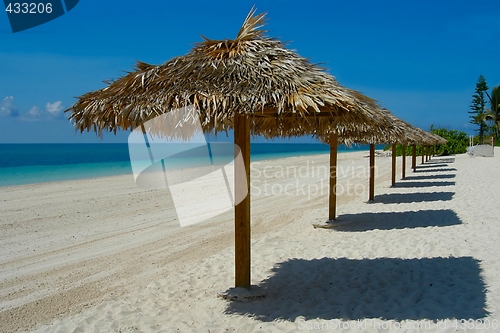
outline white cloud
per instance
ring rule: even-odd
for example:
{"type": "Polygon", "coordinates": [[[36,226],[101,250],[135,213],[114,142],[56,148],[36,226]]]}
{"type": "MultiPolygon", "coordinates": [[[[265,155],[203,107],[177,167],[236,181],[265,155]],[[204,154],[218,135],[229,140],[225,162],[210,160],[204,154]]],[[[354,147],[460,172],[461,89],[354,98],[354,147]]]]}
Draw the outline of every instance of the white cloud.
{"type": "Polygon", "coordinates": [[[46,105],[46,110],[51,116],[56,117],[61,117],[62,115],[63,108],[62,103],[61,101],[57,101],[53,103],[47,102],[46,105]]]}
{"type": "Polygon", "coordinates": [[[28,111],[28,115],[31,116],[35,117],[39,115],[40,115],[40,109],[36,106],[34,106],[28,111]]]}
{"type": "Polygon", "coordinates": [[[64,119],[64,108],[61,101],[57,101],[53,103],[47,102],[44,109],[34,104],[30,109],[21,113],[15,105],[13,96],[7,96],[0,100],[0,117],[19,117],[20,120],[29,121],[35,121],[45,119],[64,119]]]}
{"type": "Polygon", "coordinates": [[[0,116],[5,116],[16,117],[20,114],[19,113],[17,109],[14,105],[14,97],[12,96],[6,96],[0,103],[0,116]]]}

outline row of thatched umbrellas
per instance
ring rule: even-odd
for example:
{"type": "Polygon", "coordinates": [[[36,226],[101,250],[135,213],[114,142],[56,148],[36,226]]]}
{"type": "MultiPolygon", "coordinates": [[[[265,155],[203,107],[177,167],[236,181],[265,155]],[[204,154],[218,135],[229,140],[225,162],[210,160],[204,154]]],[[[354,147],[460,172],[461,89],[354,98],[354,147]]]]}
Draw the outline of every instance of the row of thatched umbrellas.
{"type": "MultiPolygon", "coordinates": [[[[341,138],[340,143],[346,144],[361,143],[370,145],[370,154],[369,201],[374,200],[375,160],[375,144],[392,144],[392,187],[396,182],[396,150],[397,144],[402,144],[402,178],[405,178],[406,162],[406,145],[412,145],[412,168],[416,170],[416,145],[422,145],[422,157],[424,157],[424,149],[430,146],[447,143],[445,139],[435,134],[424,131],[409,124],[389,113],[389,111],[382,109],[382,113],[391,121],[391,127],[382,128],[380,132],[374,129],[349,133],[345,133],[341,138]]],[[[330,170],[332,170],[330,180],[329,213],[328,220],[336,220],[336,197],[333,192],[336,186],[336,179],[337,147],[339,143],[339,135],[329,132],[319,134],[320,140],[330,145],[330,170]]]]}
{"type": "MultiPolygon", "coordinates": [[[[262,135],[268,138],[312,135],[329,144],[331,148],[330,160],[332,171],[336,169],[337,144],[366,143],[371,144],[371,182],[370,199],[373,199],[374,143],[390,143],[430,145],[443,142],[441,138],[418,129],[398,119],[371,99],[354,90],[343,87],[330,74],[284,46],[280,41],[265,36],[261,28],[264,24],[264,14],[256,15],[252,8],[234,40],[205,40],[195,46],[193,50],[184,56],[176,57],[159,66],[139,62],[134,71],[112,82],[105,88],[84,94],[68,111],[77,130],[83,131],[126,130],[142,127],[150,120],[169,111],[194,105],[197,115],[176,120],[175,127],[182,128],[182,122],[190,122],[195,116],[199,117],[204,133],[214,133],[230,130],[234,130],[234,143],[240,147],[244,165],[235,165],[246,169],[246,179],[235,179],[235,192],[244,183],[250,193],[250,135],[262,135]]],[[[245,199],[235,206],[235,213],[236,287],[250,288],[250,194],[245,199]]],[[[330,219],[335,219],[335,195],[336,173],[332,172],[330,184],[330,219]]],[[[176,132],[169,131],[169,135],[189,139],[189,134],[180,130],[176,132]]]]}

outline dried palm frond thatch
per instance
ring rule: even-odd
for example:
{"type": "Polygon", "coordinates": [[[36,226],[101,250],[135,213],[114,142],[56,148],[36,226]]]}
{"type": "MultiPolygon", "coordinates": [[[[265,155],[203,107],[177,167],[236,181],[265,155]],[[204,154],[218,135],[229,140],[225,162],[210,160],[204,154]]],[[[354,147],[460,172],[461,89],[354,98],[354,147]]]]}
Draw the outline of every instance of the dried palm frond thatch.
{"type": "Polygon", "coordinates": [[[321,142],[329,143],[331,133],[341,133],[338,139],[338,143],[349,145],[356,143],[361,144],[368,144],[391,143],[404,140],[408,136],[408,131],[411,126],[395,117],[386,109],[382,109],[378,111],[390,122],[382,124],[378,123],[366,125],[362,128],[346,128],[344,127],[339,129],[333,128],[329,128],[319,131],[315,135],[321,142]]]}
{"type": "Polygon", "coordinates": [[[264,25],[265,14],[256,15],[253,8],[234,40],[211,40],[206,38],[186,55],[174,58],[161,65],[157,66],[139,62],[133,71],[111,83],[105,88],[84,94],[68,111],[77,130],[84,131],[94,130],[99,133],[104,130],[131,129],[138,127],[155,117],[171,110],[193,105],[196,109],[204,131],[225,131],[233,127],[233,119],[236,114],[250,115],[252,134],[261,134],[267,137],[313,134],[329,129],[341,135],[349,135],[358,131],[372,131],[373,135],[380,133],[377,129],[392,126],[375,101],[358,92],[341,86],[333,76],[286,47],[278,40],[266,37],[260,28],[264,25]]]}

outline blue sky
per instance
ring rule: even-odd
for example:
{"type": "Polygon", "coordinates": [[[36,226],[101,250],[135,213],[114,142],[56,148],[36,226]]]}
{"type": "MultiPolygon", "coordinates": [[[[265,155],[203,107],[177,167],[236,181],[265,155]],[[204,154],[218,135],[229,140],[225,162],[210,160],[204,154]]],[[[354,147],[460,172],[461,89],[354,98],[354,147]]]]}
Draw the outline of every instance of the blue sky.
{"type": "Polygon", "coordinates": [[[128,1],[81,0],[74,9],[53,21],[22,32],[12,33],[6,13],[0,13],[0,143],[49,142],[126,142],[128,133],[106,134],[99,140],[94,133],[76,133],[62,111],[73,104],[76,96],[104,87],[103,80],[119,77],[139,60],[158,65],[175,56],[186,54],[203,35],[213,39],[234,38],[250,8],[255,4],[258,12],[268,12],[268,35],[288,42],[288,46],[313,62],[321,64],[343,85],[357,90],[377,100],[397,116],[423,129],[428,129],[431,124],[473,133],[467,114],[477,78],[481,74],[485,76],[490,87],[500,84],[500,68],[497,63],[500,52],[500,7],[496,1],[400,1],[284,1],[191,1],[173,2],[161,0],[128,1]]]}

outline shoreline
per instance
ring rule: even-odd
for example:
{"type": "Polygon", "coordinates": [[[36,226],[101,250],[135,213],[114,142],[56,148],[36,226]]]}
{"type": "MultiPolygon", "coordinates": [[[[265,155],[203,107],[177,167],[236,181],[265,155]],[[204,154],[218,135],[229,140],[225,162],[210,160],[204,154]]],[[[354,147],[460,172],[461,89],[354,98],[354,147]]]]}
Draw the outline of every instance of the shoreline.
{"type": "MultiPolygon", "coordinates": [[[[82,177],[73,178],[61,180],[53,180],[37,182],[20,184],[10,185],[0,185],[0,190],[22,186],[36,186],[44,184],[57,183],[61,183],[75,181],[79,181],[93,179],[97,179],[114,177],[133,176],[133,172],[127,172],[115,174],[98,176],[82,177]]],[[[274,158],[267,158],[267,156],[263,159],[258,158],[253,160],[251,158],[251,164],[257,162],[271,161],[291,158],[312,157],[326,155],[330,154],[326,152],[327,153],[311,154],[300,155],[286,156],[278,156],[274,158]]],[[[339,151],[338,154],[348,154],[369,151],[367,150],[357,150],[353,151],[339,151]]],[[[70,166],[78,167],[90,164],[104,164],[102,163],[86,163],[84,164],[71,164],[70,166]]],[[[67,167],[67,165],[46,165],[46,167],[67,167]]],[[[196,166],[192,168],[186,168],[172,169],[175,170],[183,170],[197,168],[196,166]]],[[[107,163],[126,163],[124,162],[104,162],[107,163]]]]}

